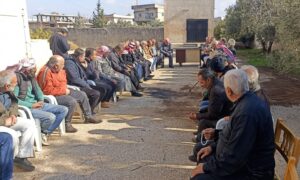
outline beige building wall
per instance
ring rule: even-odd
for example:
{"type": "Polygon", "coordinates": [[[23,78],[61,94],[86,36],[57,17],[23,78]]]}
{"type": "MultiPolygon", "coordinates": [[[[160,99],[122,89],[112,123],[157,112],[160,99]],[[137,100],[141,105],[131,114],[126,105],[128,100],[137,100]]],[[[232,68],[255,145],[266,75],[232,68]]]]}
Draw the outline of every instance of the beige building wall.
{"type": "Polygon", "coordinates": [[[156,20],[158,20],[162,22],[164,21],[164,6],[156,4],[149,4],[145,5],[140,5],[132,6],[132,8],[134,11],[134,21],[137,22],[146,22],[156,20]]]}
{"type": "Polygon", "coordinates": [[[170,38],[173,43],[185,43],[187,38],[186,25],[186,19],[208,19],[208,36],[213,36],[214,18],[214,7],[215,1],[213,0],[165,0],[165,11],[164,32],[164,36],[170,38]]]}

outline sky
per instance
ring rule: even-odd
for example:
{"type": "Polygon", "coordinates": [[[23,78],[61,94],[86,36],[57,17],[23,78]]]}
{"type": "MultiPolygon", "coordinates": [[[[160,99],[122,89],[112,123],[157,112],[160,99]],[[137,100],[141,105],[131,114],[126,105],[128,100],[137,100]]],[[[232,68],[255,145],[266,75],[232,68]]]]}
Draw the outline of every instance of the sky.
{"type": "MultiPolygon", "coordinates": [[[[80,15],[88,18],[92,17],[92,13],[95,9],[98,0],[27,0],[27,5],[29,16],[30,17],[33,15],[40,13],[45,13],[57,12],[61,14],[70,15],[76,15],[80,12],[80,15]]],[[[110,14],[115,13],[121,15],[133,14],[133,11],[131,10],[131,6],[136,4],[136,0],[101,0],[101,5],[104,10],[104,14],[110,14]]],[[[236,0],[215,0],[215,17],[224,17],[226,13],[225,9],[231,5],[235,4],[236,0]]],[[[143,4],[158,3],[162,4],[164,0],[138,0],[138,4],[143,4]]]]}

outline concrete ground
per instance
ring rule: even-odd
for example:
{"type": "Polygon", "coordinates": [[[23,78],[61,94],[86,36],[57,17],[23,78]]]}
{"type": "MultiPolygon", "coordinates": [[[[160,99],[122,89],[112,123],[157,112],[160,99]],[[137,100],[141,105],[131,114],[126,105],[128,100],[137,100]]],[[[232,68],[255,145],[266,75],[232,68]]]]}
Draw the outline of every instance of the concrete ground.
{"type": "MultiPolygon", "coordinates": [[[[74,126],[79,129],[79,132],[72,134],[67,134],[62,137],[55,135],[51,136],[50,140],[51,146],[43,148],[42,153],[36,153],[36,158],[32,159],[37,169],[32,173],[14,172],[14,179],[27,180],[39,179],[52,180],[68,179],[73,180],[109,180],[113,179],[132,180],[146,179],[153,180],[161,180],[168,179],[177,180],[188,179],[195,164],[189,161],[187,157],[192,151],[193,143],[191,143],[192,133],[195,129],[195,123],[186,117],[189,112],[196,111],[198,102],[201,98],[200,88],[197,86],[190,94],[188,89],[196,82],[196,76],[198,69],[197,64],[184,64],[183,68],[177,66],[173,69],[164,68],[156,71],[154,79],[143,83],[145,89],[143,98],[137,98],[123,95],[118,103],[113,104],[111,108],[107,109],[101,109],[100,113],[98,117],[103,119],[102,123],[96,125],[77,122],[74,126]]],[[[273,118],[282,117],[286,119],[287,123],[296,134],[300,135],[299,113],[300,108],[298,105],[288,106],[281,104],[272,107],[273,118]]],[[[277,89],[267,83],[274,79],[271,75],[262,71],[263,88],[268,89],[277,89]]],[[[272,92],[267,92],[271,94],[271,102],[279,96],[284,96],[285,92],[273,96],[272,92]]],[[[284,165],[282,161],[278,163],[279,169],[284,169],[284,165]]]]}
{"type": "Polygon", "coordinates": [[[192,84],[196,81],[197,66],[176,67],[175,69],[161,69],[156,72],[154,79],[143,83],[145,89],[143,98],[138,98],[127,96],[121,96],[119,102],[114,104],[108,109],[101,109],[99,117],[103,119],[102,123],[96,125],[79,123],[74,125],[79,131],[74,134],[67,134],[61,137],[53,134],[50,138],[51,147],[43,147],[42,153],[36,153],[36,158],[30,159],[36,167],[36,171],[29,173],[18,172],[14,173],[14,179],[31,179],[42,179],[51,180],[68,179],[72,180],[95,179],[107,180],[114,179],[147,179],[151,180],[156,179],[188,179],[194,164],[189,161],[187,157],[191,153],[193,145],[191,141],[193,128],[195,128],[195,124],[186,118],[188,109],[193,110],[196,106],[198,99],[188,94],[186,90],[181,89],[186,85],[192,84]]]}

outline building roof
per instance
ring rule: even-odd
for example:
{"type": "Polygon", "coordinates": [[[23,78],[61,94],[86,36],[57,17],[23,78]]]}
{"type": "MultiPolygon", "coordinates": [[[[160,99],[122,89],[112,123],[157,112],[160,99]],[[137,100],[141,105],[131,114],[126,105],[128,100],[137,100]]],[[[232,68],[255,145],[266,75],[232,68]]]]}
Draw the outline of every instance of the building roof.
{"type": "Polygon", "coordinates": [[[32,16],[44,16],[57,17],[78,17],[73,15],[69,15],[55,14],[42,14],[40,13],[32,16]]]}
{"type": "Polygon", "coordinates": [[[108,17],[118,18],[129,19],[134,19],[134,16],[130,15],[131,16],[124,15],[120,15],[113,13],[114,14],[105,15],[103,16],[108,17]]]}
{"type": "Polygon", "coordinates": [[[134,11],[134,9],[145,8],[162,8],[165,6],[162,4],[145,4],[143,5],[135,5],[131,7],[134,11]]]}

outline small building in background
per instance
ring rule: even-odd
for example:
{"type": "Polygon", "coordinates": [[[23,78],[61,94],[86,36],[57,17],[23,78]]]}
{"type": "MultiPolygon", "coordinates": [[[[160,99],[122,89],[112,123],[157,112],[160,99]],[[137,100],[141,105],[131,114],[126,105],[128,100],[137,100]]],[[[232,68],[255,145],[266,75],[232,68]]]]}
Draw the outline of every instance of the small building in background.
{"type": "Polygon", "coordinates": [[[124,22],[129,22],[130,24],[134,24],[134,16],[130,15],[118,15],[114,13],[109,15],[104,15],[105,19],[106,19],[108,24],[113,23],[117,23],[121,21],[124,22]]]}
{"type": "Polygon", "coordinates": [[[138,24],[146,23],[152,21],[157,21],[164,22],[164,5],[156,4],[146,4],[144,5],[138,5],[132,6],[132,8],[134,12],[134,21],[138,24]]]}
{"type": "Polygon", "coordinates": [[[44,14],[38,13],[40,14],[34,15],[33,14],[33,18],[29,21],[30,27],[30,28],[49,27],[61,27],[74,28],[76,23],[76,22],[80,21],[83,22],[83,26],[86,27],[91,27],[92,25],[93,24],[89,23],[88,19],[82,18],[84,17],[69,15],[62,15],[58,13],[44,14]]]}
{"type": "Polygon", "coordinates": [[[170,37],[172,42],[179,43],[195,43],[204,42],[207,36],[213,36],[214,24],[214,16],[215,0],[165,0],[165,10],[164,33],[165,37],[170,37]]]}

